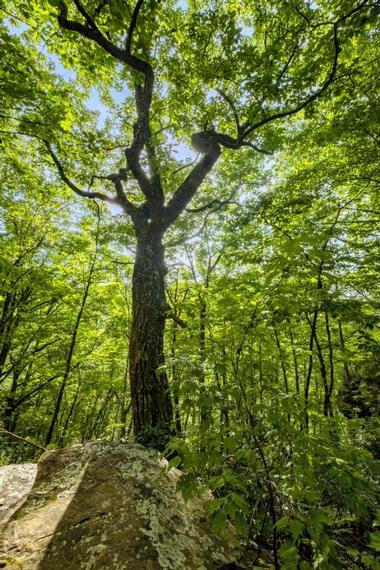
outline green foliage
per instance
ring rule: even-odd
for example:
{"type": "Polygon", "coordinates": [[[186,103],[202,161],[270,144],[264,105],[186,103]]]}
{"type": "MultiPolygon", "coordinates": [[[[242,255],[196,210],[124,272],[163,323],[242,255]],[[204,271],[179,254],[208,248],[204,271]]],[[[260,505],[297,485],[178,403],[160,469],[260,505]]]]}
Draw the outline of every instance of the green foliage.
{"type": "MultiPolygon", "coordinates": [[[[237,122],[260,123],[250,141],[272,155],[255,152],[252,148],[224,149],[217,167],[195,195],[192,204],[166,233],[167,267],[167,299],[173,319],[166,319],[166,361],[158,371],[169,376],[174,408],[173,439],[168,443],[166,430],[149,426],[140,435],[140,441],[165,450],[171,466],[184,470],[178,484],[185,499],[210,490],[209,515],[214,533],[233,523],[247,549],[248,567],[253,567],[263,553],[271,565],[287,569],[379,568],[379,393],[380,334],[379,329],[379,140],[378,94],[380,85],[378,7],[376,3],[329,0],[296,2],[238,0],[143,2],[133,40],[133,53],[152,64],[155,75],[150,125],[166,201],[189,174],[194,156],[187,149],[192,133],[208,127],[236,137],[237,122]],[[333,70],[336,25],[339,42],[337,72],[328,89],[307,105],[302,104],[320,89],[333,70]]],[[[64,377],[65,385],[51,446],[62,446],[98,438],[124,438],[132,428],[126,364],[132,301],[132,268],[136,233],[122,212],[77,200],[62,179],[43,141],[48,140],[60,157],[63,170],[77,186],[90,191],[113,192],[111,173],[125,167],[125,152],[137,131],[133,91],[143,78],[83,35],[59,28],[57,17],[63,3],[57,1],[13,0],[0,13],[1,104],[0,125],[0,388],[1,426],[43,446],[64,377]]],[[[125,46],[132,10],[119,0],[102,3],[86,0],[80,4],[94,16],[100,31],[117,46],[125,46]]],[[[36,449],[1,434],[0,463],[35,459],[36,449]]],[[[129,171],[124,190],[142,212],[145,196],[129,171]]],[[[85,24],[76,2],[67,0],[68,17],[85,24]]],[[[148,176],[147,156],[142,152],[142,170],[148,176]]]]}

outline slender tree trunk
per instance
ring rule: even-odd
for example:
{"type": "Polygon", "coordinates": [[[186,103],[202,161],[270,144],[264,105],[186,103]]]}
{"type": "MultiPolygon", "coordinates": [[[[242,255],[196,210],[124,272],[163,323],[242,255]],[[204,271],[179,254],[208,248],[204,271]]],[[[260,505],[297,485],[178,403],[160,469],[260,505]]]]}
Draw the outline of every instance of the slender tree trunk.
{"type": "Polygon", "coordinates": [[[173,412],[167,375],[164,366],[164,349],[163,345],[166,315],[167,310],[164,281],[166,270],[164,260],[164,251],[161,234],[148,231],[137,234],[137,250],[133,274],[132,291],[132,321],[130,334],[129,355],[129,365],[131,396],[134,431],[137,440],[144,444],[148,444],[160,449],[164,448],[172,432],[172,426],[173,412]]]}
{"type": "Polygon", "coordinates": [[[64,394],[72,367],[72,362],[79,328],[89,293],[95,266],[96,256],[97,252],[96,251],[91,264],[90,269],[77,316],[74,325],[66,358],[64,372],[58,393],[53,413],[45,441],[46,446],[51,443],[56,426],[61,407],[64,394]]]}
{"type": "Polygon", "coordinates": [[[328,312],[326,307],[325,310],[325,320],[326,332],[328,340],[329,358],[329,364],[330,380],[328,388],[328,406],[329,412],[331,417],[333,417],[332,401],[332,395],[334,388],[335,384],[334,363],[334,353],[333,344],[330,326],[330,322],[328,312]]]}
{"type": "Polygon", "coordinates": [[[222,387],[221,410],[221,419],[222,423],[225,427],[229,427],[230,423],[229,416],[229,405],[227,387],[227,361],[225,348],[223,345],[222,350],[222,387]]]}
{"type": "Polygon", "coordinates": [[[172,388],[174,405],[175,423],[175,427],[177,435],[179,435],[182,433],[182,429],[180,413],[179,390],[178,381],[179,383],[178,372],[176,362],[176,353],[177,331],[177,323],[173,321],[172,325],[171,346],[170,351],[171,361],[172,383],[172,388]]]}
{"type": "MultiPolygon", "coordinates": [[[[211,414],[210,407],[207,402],[205,368],[206,354],[206,329],[207,307],[206,299],[201,295],[199,300],[200,304],[199,311],[199,361],[200,369],[199,373],[200,405],[200,428],[201,434],[205,434],[209,427],[211,414]]],[[[206,280],[206,292],[207,290],[208,284],[206,280]]]]}
{"type": "Polygon", "coordinates": [[[7,404],[4,413],[4,425],[5,429],[10,430],[12,426],[13,420],[13,415],[16,408],[15,402],[15,398],[18,386],[19,379],[20,375],[20,371],[18,367],[15,367],[13,371],[13,376],[11,385],[9,393],[7,397],[7,404]]]}
{"type": "Polygon", "coordinates": [[[80,376],[78,382],[74,397],[71,404],[70,409],[66,418],[59,441],[59,447],[63,447],[70,422],[72,416],[78,399],[80,388],[81,381],[80,380],[80,376]]]}
{"type": "Polygon", "coordinates": [[[263,394],[264,390],[263,373],[263,362],[262,347],[262,343],[263,342],[259,341],[259,368],[258,372],[259,390],[259,397],[260,409],[261,415],[263,412],[263,394]]]}
{"type": "Polygon", "coordinates": [[[317,330],[315,327],[314,332],[315,343],[317,350],[317,355],[319,360],[321,376],[324,394],[324,398],[323,411],[325,417],[329,416],[329,390],[327,378],[327,372],[325,363],[323,353],[317,334],[317,330]]]}
{"type": "Polygon", "coordinates": [[[126,426],[127,418],[131,405],[129,402],[127,405],[127,394],[128,378],[129,364],[127,360],[126,367],[124,377],[123,385],[123,389],[119,420],[121,425],[120,432],[120,438],[122,439],[126,437],[127,431],[126,426]]]}
{"type": "MultiPolygon", "coordinates": [[[[282,372],[284,384],[284,389],[287,396],[289,396],[289,386],[285,359],[284,352],[282,348],[280,338],[276,327],[274,327],[275,338],[280,360],[282,372]]],[[[287,412],[287,419],[289,424],[291,420],[290,415],[290,414],[291,413],[287,412]]],[[[288,406],[288,401],[286,401],[286,406],[288,406]]]]}
{"type": "Polygon", "coordinates": [[[309,353],[307,374],[305,379],[304,394],[304,412],[305,428],[308,432],[309,424],[309,412],[308,414],[309,399],[310,385],[313,368],[313,353],[315,333],[317,323],[318,315],[318,311],[314,310],[313,321],[311,322],[307,314],[306,317],[308,321],[311,328],[311,331],[309,343],[309,353]]]}
{"type": "Polygon", "coordinates": [[[110,388],[106,394],[105,398],[101,404],[93,424],[90,435],[91,440],[94,436],[96,440],[102,435],[102,431],[107,423],[106,421],[105,421],[109,412],[110,404],[112,404],[112,401],[115,396],[115,392],[113,388],[110,388]]]}
{"type": "Polygon", "coordinates": [[[295,346],[293,333],[291,325],[289,323],[289,331],[291,343],[293,359],[294,367],[295,380],[296,386],[296,391],[298,395],[300,392],[299,374],[298,363],[297,355],[295,346]]]}
{"type": "Polygon", "coordinates": [[[89,439],[90,439],[89,433],[91,433],[92,427],[92,422],[95,415],[96,410],[99,399],[99,394],[96,394],[91,410],[87,415],[82,431],[81,443],[82,442],[83,443],[89,439]]]}
{"type": "Polygon", "coordinates": [[[343,331],[343,327],[341,319],[338,320],[339,332],[339,336],[341,349],[343,357],[343,363],[344,379],[347,386],[349,385],[351,380],[351,376],[347,361],[346,354],[345,343],[343,331]]]}
{"type": "Polygon", "coordinates": [[[276,327],[274,327],[275,338],[280,360],[284,384],[284,389],[286,394],[289,395],[289,387],[285,360],[280,340],[278,332],[276,327]]]}

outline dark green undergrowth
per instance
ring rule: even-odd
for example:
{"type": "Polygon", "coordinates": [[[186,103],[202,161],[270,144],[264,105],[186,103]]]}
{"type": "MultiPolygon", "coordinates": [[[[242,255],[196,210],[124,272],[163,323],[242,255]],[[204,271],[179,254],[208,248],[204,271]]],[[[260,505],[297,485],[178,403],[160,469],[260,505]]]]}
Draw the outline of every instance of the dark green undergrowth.
{"type": "Polygon", "coordinates": [[[230,522],[235,525],[247,550],[269,553],[275,566],[287,569],[367,568],[377,570],[380,566],[380,463],[366,447],[366,438],[371,442],[375,432],[379,435],[379,423],[374,421],[367,427],[362,420],[346,420],[342,417],[326,418],[314,412],[308,432],[300,426],[298,421],[282,410],[282,414],[267,416],[248,428],[244,424],[220,430],[209,429],[201,438],[174,439],[168,447],[179,454],[170,462],[185,471],[179,482],[179,488],[186,499],[200,490],[199,483],[212,490],[214,497],[208,506],[214,532],[218,532],[230,522]]]}

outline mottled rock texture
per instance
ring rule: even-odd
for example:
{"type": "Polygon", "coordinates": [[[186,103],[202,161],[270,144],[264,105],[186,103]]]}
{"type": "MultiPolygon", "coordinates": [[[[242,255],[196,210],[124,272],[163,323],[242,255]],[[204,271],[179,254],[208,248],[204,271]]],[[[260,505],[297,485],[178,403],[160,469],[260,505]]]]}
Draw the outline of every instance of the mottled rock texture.
{"type": "Polygon", "coordinates": [[[36,477],[37,469],[37,464],[23,464],[19,465],[9,465],[0,467],[0,524],[6,522],[10,517],[21,505],[26,498],[32,487],[36,477]]]}
{"type": "Polygon", "coordinates": [[[44,453],[39,461],[36,480],[26,500],[6,524],[0,527],[0,567],[9,570],[117,570],[211,570],[234,560],[238,554],[237,542],[231,530],[223,537],[216,537],[211,534],[205,513],[204,500],[196,498],[185,504],[175,490],[179,472],[175,470],[167,471],[166,462],[159,459],[157,453],[134,444],[116,444],[108,442],[95,442],[66,449],[44,453]]]}

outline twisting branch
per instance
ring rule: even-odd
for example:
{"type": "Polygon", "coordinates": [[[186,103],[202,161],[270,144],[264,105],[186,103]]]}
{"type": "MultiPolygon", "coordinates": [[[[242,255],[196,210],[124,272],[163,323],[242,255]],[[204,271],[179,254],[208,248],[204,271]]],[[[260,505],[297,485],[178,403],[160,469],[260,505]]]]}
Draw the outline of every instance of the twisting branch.
{"type": "Polygon", "coordinates": [[[78,195],[84,197],[92,199],[98,199],[109,203],[121,205],[119,199],[99,192],[93,192],[85,191],[81,189],[74,183],[69,179],[65,172],[62,164],[57,156],[53,150],[51,145],[47,140],[43,140],[49,154],[56,166],[60,177],[65,184],[78,195]]]}
{"type": "Polygon", "coordinates": [[[132,143],[131,147],[125,150],[125,154],[128,166],[133,175],[137,181],[139,185],[141,190],[149,202],[154,200],[155,191],[150,179],[144,171],[141,165],[140,156],[142,149],[138,146],[132,143]]]}
{"type": "Polygon", "coordinates": [[[114,184],[115,190],[120,204],[123,208],[126,213],[129,214],[132,220],[135,221],[138,209],[127,197],[125,192],[123,188],[122,181],[126,181],[127,178],[125,169],[120,169],[118,173],[108,175],[106,178],[114,184]]]}
{"type": "Polygon", "coordinates": [[[136,26],[139,13],[144,1],[145,0],[138,0],[133,11],[128,31],[125,48],[128,54],[132,53],[131,52],[131,44],[133,36],[136,26]]]}
{"type": "Polygon", "coordinates": [[[306,99],[294,108],[270,115],[253,124],[249,125],[244,131],[244,137],[249,136],[254,131],[264,125],[282,118],[286,118],[294,115],[298,113],[320,97],[328,88],[332,83],[335,77],[338,61],[340,49],[337,31],[337,26],[335,23],[333,28],[334,46],[334,51],[333,64],[330,73],[328,77],[322,86],[306,99]]]}
{"type": "Polygon", "coordinates": [[[216,211],[222,208],[223,206],[235,203],[236,204],[238,204],[231,199],[234,197],[235,191],[230,195],[230,197],[225,200],[221,200],[218,198],[216,198],[200,207],[196,208],[187,208],[186,211],[190,213],[201,213],[207,210],[213,209],[215,205],[218,207],[212,211],[216,211]]]}
{"type": "Polygon", "coordinates": [[[76,4],[78,9],[87,22],[87,26],[81,23],[73,20],[69,20],[67,7],[62,1],[60,4],[60,11],[58,15],[58,21],[60,26],[64,29],[80,33],[83,36],[95,42],[107,52],[119,61],[144,74],[147,84],[152,87],[153,85],[153,71],[151,65],[147,62],[129,53],[112,42],[101,32],[93,19],[79,2],[80,1],[76,0],[76,4]]]}
{"type": "Polygon", "coordinates": [[[128,165],[137,180],[144,195],[151,202],[153,206],[162,206],[164,198],[154,144],[153,143],[149,117],[152,95],[153,83],[151,87],[145,83],[144,88],[140,85],[136,85],[135,90],[135,98],[137,114],[137,120],[134,126],[134,132],[133,141],[129,149],[126,150],[126,157],[128,165]],[[141,165],[140,156],[145,145],[150,173],[150,179],[145,173],[141,165]]]}
{"type": "Polygon", "coordinates": [[[235,139],[229,135],[218,133],[217,136],[219,144],[228,148],[234,149],[238,149],[242,146],[248,146],[252,148],[256,151],[265,154],[269,155],[273,154],[261,148],[251,142],[244,141],[244,132],[249,123],[240,124],[238,112],[235,104],[231,98],[222,90],[218,88],[218,92],[228,104],[232,111],[235,120],[237,135],[236,139],[235,139]]]}
{"type": "Polygon", "coordinates": [[[333,82],[335,78],[338,65],[339,54],[341,50],[338,35],[339,25],[345,20],[360,11],[368,5],[368,0],[363,0],[356,8],[345,14],[332,23],[333,29],[333,41],[334,51],[333,60],[330,72],[328,76],[320,88],[318,89],[303,101],[291,109],[275,113],[266,117],[255,123],[247,125],[243,133],[244,138],[248,137],[252,132],[264,125],[282,118],[286,118],[296,114],[305,108],[311,103],[321,97],[321,96],[330,86],[333,82]]]}
{"type": "Polygon", "coordinates": [[[300,9],[298,4],[297,3],[294,7],[295,11],[305,20],[308,25],[310,25],[310,20],[300,9]]]}
{"type": "Polygon", "coordinates": [[[79,12],[85,19],[87,25],[68,19],[68,13],[66,5],[61,1],[58,20],[61,27],[67,30],[74,31],[95,42],[107,52],[119,61],[140,72],[144,75],[144,86],[137,85],[135,89],[135,96],[137,115],[137,120],[134,126],[134,134],[132,144],[126,152],[127,165],[138,182],[141,190],[152,207],[163,205],[163,194],[158,165],[150,127],[149,115],[153,92],[154,74],[152,66],[147,62],[131,53],[132,42],[138,19],[144,0],[138,0],[132,14],[124,49],[110,41],[101,31],[95,21],[83,6],[79,0],[73,0],[79,12]],[[140,155],[145,145],[150,173],[150,178],[146,175],[141,165],[140,155]]]}

